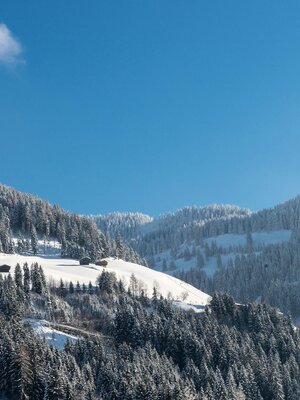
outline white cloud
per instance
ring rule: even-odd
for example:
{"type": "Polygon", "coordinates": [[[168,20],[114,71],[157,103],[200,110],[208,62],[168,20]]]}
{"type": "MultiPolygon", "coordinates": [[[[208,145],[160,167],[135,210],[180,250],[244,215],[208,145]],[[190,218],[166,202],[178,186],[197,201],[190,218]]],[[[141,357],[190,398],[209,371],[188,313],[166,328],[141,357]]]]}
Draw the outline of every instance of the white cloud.
{"type": "Polygon", "coordinates": [[[12,34],[5,24],[0,23],[0,63],[6,65],[15,65],[22,62],[21,56],[23,52],[23,49],[21,44],[12,34]]]}

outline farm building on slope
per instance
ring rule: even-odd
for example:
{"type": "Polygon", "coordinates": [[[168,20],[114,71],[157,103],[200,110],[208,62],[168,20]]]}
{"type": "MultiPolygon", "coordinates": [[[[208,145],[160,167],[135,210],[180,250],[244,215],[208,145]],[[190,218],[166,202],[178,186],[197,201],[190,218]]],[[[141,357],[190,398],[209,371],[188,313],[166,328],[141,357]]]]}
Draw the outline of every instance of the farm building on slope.
{"type": "Polygon", "coordinates": [[[108,265],[108,261],[106,260],[98,260],[100,261],[96,261],[95,264],[95,265],[100,266],[106,267],[108,265]]]}
{"type": "Polygon", "coordinates": [[[91,262],[91,258],[86,256],[84,258],[83,256],[80,260],[80,265],[89,265],[91,262]]]}
{"type": "Polygon", "coordinates": [[[9,265],[5,264],[1,265],[0,266],[0,273],[5,273],[9,272],[11,267],[9,265]]]}

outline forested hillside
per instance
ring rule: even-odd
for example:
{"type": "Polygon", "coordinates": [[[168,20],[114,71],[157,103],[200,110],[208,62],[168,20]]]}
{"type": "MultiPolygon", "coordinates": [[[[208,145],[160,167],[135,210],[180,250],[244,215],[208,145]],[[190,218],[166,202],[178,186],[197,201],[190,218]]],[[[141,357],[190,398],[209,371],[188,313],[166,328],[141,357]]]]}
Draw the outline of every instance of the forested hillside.
{"type": "Polygon", "coordinates": [[[119,231],[124,240],[131,243],[141,255],[149,258],[167,250],[175,250],[181,245],[194,241],[197,245],[206,238],[227,234],[245,234],[249,232],[284,230],[291,230],[300,228],[300,196],[272,208],[253,213],[249,210],[230,205],[215,205],[204,207],[185,207],[173,213],[165,214],[156,219],[137,213],[117,213],[92,217],[104,233],[109,233],[119,231]]]}
{"type": "Polygon", "coordinates": [[[71,282],[49,287],[46,283],[42,269],[36,264],[29,268],[26,263],[23,268],[17,265],[13,279],[9,276],[0,280],[0,393],[10,399],[53,400],[81,399],[124,400],[174,400],[298,400],[300,396],[300,337],[288,318],[265,305],[249,305],[237,306],[230,296],[215,294],[209,307],[203,314],[176,309],[171,301],[157,297],[155,289],[151,298],[147,298],[143,294],[135,295],[111,274],[104,271],[98,276],[97,283],[87,285],[71,282]],[[64,350],[50,346],[38,337],[39,333],[32,322],[39,317],[46,318],[55,329],[47,340],[53,344],[57,329],[71,333],[73,337],[64,350]]]}
{"type": "MultiPolygon", "coordinates": [[[[264,302],[280,308],[283,312],[289,312],[295,317],[300,316],[300,300],[298,295],[300,288],[299,270],[300,260],[299,254],[300,206],[300,196],[270,209],[266,209],[255,213],[233,206],[213,206],[201,208],[191,207],[182,209],[172,214],[168,214],[140,226],[139,232],[135,237],[125,235],[124,239],[146,258],[151,267],[179,277],[207,293],[211,294],[215,291],[221,291],[229,293],[239,302],[243,303],[253,301],[264,302]]],[[[126,226],[126,217],[122,222],[126,226]]],[[[119,217],[118,226],[121,226],[119,217]]]]}
{"type": "Polygon", "coordinates": [[[119,235],[114,238],[110,238],[101,233],[93,221],[89,218],[65,211],[58,206],[49,204],[48,202],[41,199],[30,194],[23,193],[4,185],[0,185],[0,252],[8,253],[19,252],[17,253],[31,252],[36,255],[38,251],[38,238],[47,242],[52,238],[56,239],[60,244],[62,256],[79,259],[84,255],[88,255],[94,261],[99,258],[111,256],[115,256],[136,262],[143,263],[144,262],[133,249],[123,243],[119,235]]]}
{"type": "Polygon", "coordinates": [[[222,291],[231,294],[237,301],[242,303],[255,301],[267,303],[277,307],[282,311],[296,317],[300,316],[300,299],[299,295],[300,289],[300,241],[299,232],[297,229],[292,235],[290,241],[279,244],[265,246],[259,251],[252,251],[236,254],[231,257],[227,258],[227,262],[222,263],[222,252],[217,256],[218,264],[217,270],[212,276],[208,276],[201,268],[194,267],[188,270],[177,270],[174,275],[209,293],[216,291],[222,291]]]}
{"type": "Polygon", "coordinates": [[[124,240],[128,240],[137,236],[142,232],[144,226],[151,223],[153,220],[153,218],[145,214],[140,213],[126,212],[122,213],[118,212],[115,212],[110,214],[102,215],[91,216],[100,230],[111,237],[115,237],[118,232],[124,240]]]}
{"type": "Polygon", "coordinates": [[[150,222],[139,216],[144,214],[133,214],[139,228],[134,236],[131,229],[132,223],[127,213],[119,213],[115,214],[118,218],[107,215],[92,217],[98,225],[108,233],[116,229],[124,233],[123,239],[130,243],[141,255],[149,258],[165,250],[174,249],[184,242],[195,240],[200,243],[203,237],[207,237],[215,235],[221,232],[229,232],[242,231],[246,229],[245,218],[250,215],[250,211],[235,206],[227,205],[214,205],[200,208],[196,207],[188,207],[181,209],[176,212],[163,215],[157,219],[153,219],[150,222]],[[116,227],[113,227],[115,222],[116,227]],[[126,234],[130,231],[129,235],[126,234]],[[109,226],[109,229],[105,228],[109,226]]]}

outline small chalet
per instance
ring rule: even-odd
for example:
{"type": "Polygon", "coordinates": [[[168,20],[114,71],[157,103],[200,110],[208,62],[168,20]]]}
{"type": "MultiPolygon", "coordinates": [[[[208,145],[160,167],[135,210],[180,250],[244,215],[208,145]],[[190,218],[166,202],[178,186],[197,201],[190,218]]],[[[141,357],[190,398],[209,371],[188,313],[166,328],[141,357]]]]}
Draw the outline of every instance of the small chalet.
{"type": "Polygon", "coordinates": [[[106,267],[108,264],[108,262],[107,261],[103,259],[103,260],[96,261],[95,264],[95,265],[100,266],[106,267]]]}
{"type": "Polygon", "coordinates": [[[80,265],[88,265],[92,262],[91,261],[90,257],[84,256],[86,257],[82,257],[80,260],[80,265]]]}
{"type": "Polygon", "coordinates": [[[9,272],[11,267],[9,265],[3,264],[5,265],[0,265],[0,273],[5,273],[9,272]]]}

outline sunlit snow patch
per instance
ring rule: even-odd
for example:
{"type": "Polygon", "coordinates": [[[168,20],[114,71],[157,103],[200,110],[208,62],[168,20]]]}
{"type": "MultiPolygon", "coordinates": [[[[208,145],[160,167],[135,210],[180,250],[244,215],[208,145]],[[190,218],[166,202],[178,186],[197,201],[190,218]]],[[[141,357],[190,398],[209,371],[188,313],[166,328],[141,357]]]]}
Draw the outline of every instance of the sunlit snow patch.
{"type": "Polygon", "coordinates": [[[31,319],[26,319],[26,321],[32,328],[37,335],[43,338],[45,338],[49,345],[51,345],[59,349],[64,349],[65,344],[69,341],[74,342],[79,339],[77,337],[51,328],[50,324],[47,320],[31,319]]]}

